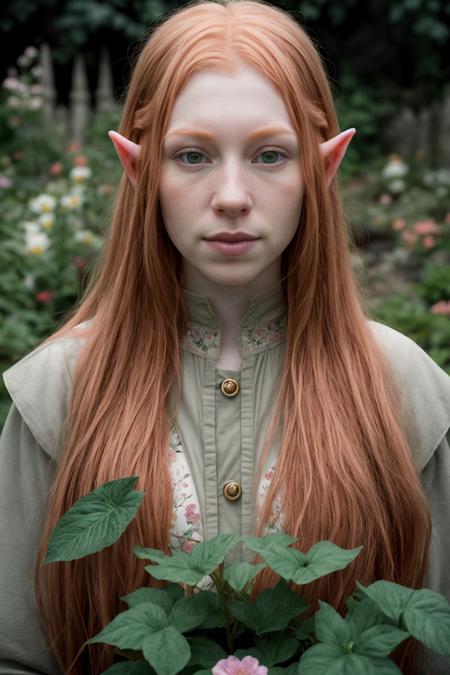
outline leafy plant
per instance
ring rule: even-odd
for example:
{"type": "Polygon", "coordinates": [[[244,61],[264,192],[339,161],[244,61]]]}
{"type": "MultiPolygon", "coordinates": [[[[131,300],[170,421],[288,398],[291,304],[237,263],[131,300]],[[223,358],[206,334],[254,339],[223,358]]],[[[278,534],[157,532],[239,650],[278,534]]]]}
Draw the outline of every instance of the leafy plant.
{"type": "MultiPolygon", "coordinates": [[[[114,646],[121,660],[103,674],[172,675],[179,673],[209,673],[216,662],[231,653],[239,658],[253,656],[275,673],[323,675],[332,667],[334,675],[367,672],[384,674],[401,672],[388,656],[401,642],[412,636],[436,652],[450,656],[450,605],[443,595],[426,589],[416,590],[385,581],[377,581],[366,587],[357,583],[358,590],[347,601],[348,613],[344,618],[329,604],[319,601],[320,608],[314,616],[304,619],[309,605],[291,586],[301,586],[339,569],[347,567],[360,553],[362,546],[347,551],[329,541],[318,542],[306,553],[290,546],[296,542],[294,536],[281,532],[260,537],[223,534],[196,544],[190,552],[172,551],[170,556],[159,550],[137,546],[134,555],[151,562],[145,569],[153,578],[169,582],[164,588],[142,587],[121,598],[129,607],[85,643],[104,643],[114,646]],[[250,598],[256,576],[268,566],[281,578],[275,587],[264,590],[254,599],[250,598]],[[233,547],[243,543],[264,561],[255,565],[244,562],[226,564],[226,556],[233,547]]],[[[61,519],[52,532],[45,562],[74,560],[97,552],[117,541],[136,514],[144,494],[133,489],[138,479],[134,476],[110,481],[78,500],[61,519]]]]}

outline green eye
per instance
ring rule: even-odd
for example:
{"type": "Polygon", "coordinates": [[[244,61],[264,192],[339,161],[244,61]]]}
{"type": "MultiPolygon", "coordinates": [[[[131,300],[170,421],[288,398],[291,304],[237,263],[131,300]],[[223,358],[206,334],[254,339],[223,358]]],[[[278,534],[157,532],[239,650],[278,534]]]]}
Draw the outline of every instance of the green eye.
{"type": "MultiPolygon", "coordinates": [[[[279,155],[286,156],[281,151],[273,150],[270,150],[260,153],[260,156],[264,155],[268,155],[273,157],[279,155]]],[[[270,161],[268,162],[269,164],[276,163],[276,160],[272,162],[270,161]]]]}
{"type": "MultiPolygon", "coordinates": [[[[201,153],[197,151],[187,151],[182,153],[181,153],[176,157],[179,158],[180,158],[185,155],[191,155],[189,156],[195,155],[193,156],[199,158],[205,156],[201,153]]],[[[200,161],[195,161],[191,163],[193,164],[197,164],[202,162],[200,161]]],[[[188,164],[190,163],[189,161],[188,164]]]]}
{"type": "MultiPolygon", "coordinates": [[[[206,157],[204,154],[198,151],[185,151],[176,155],[176,159],[182,164],[190,166],[198,165],[202,163],[202,158],[206,157]],[[185,156],[188,157],[189,155],[192,161],[188,160],[185,163],[181,158],[185,156]]],[[[286,157],[285,153],[277,150],[267,150],[259,153],[258,157],[268,155],[273,161],[263,162],[261,163],[269,165],[280,163],[277,160],[277,156],[281,156],[284,160],[286,157]]]]}

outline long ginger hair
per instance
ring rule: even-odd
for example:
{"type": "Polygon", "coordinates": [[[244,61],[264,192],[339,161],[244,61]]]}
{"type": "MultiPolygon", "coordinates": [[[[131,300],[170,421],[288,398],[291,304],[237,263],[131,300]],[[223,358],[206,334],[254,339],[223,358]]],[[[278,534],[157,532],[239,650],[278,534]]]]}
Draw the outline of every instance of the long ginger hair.
{"type": "MultiPolygon", "coordinates": [[[[350,566],[300,589],[315,610],[319,598],[344,612],[346,598],[355,591],[355,579],[365,584],[381,578],[419,589],[424,583],[431,529],[430,514],[406,435],[406,425],[392,371],[369,326],[364,294],[351,266],[352,241],[336,175],[328,188],[318,145],[340,133],[331,91],[322,61],[311,40],[290,14],[259,0],[232,0],[228,2],[197,2],[173,11],[152,32],[137,58],[127,93],[119,132],[142,146],[135,189],[123,174],[115,199],[110,226],[103,249],[83,296],[47,342],[67,336],[83,336],[83,344],[74,372],[64,438],[50,495],[35,577],[36,595],[48,641],[63,673],[97,675],[113,663],[113,647],[99,644],[82,646],[126,606],[118,597],[140,586],[156,583],[144,570],[144,562],[135,558],[133,548],[137,544],[168,550],[168,535],[172,514],[172,490],[167,460],[168,437],[182,392],[180,338],[187,329],[188,317],[180,283],[181,257],[166,233],[158,199],[162,141],[177,94],[192,74],[205,68],[231,73],[239,62],[252,66],[273,83],[283,98],[301,146],[301,165],[305,191],[297,232],[282,256],[282,285],[287,304],[285,355],[279,389],[258,475],[269,447],[272,432],[282,429],[276,472],[254,530],[263,533],[276,492],[283,493],[284,528],[298,537],[301,551],[326,538],[345,548],[365,546],[350,566]],[[137,474],[145,496],[138,515],[118,542],[104,551],[80,560],[42,566],[52,528],[77,499],[111,479],[137,474]]],[[[419,671],[422,651],[419,643],[410,638],[395,651],[395,662],[410,675],[419,671]]],[[[276,577],[262,573],[257,588],[273,584],[276,577]]]]}

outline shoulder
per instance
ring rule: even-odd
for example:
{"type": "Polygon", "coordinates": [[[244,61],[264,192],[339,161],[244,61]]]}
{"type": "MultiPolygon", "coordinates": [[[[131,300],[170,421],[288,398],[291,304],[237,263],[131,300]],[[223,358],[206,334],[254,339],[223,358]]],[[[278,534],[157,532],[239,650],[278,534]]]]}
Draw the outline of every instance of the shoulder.
{"type": "MultiPolygon", "coordinates": [[[[51,457],[56,458],[61,445],[63,424],[68,412],[68,405],[73,372],[85,338],[79,336],[63,337],[39,346],[13,365],[3,373],[3,380],[10,396],[20,414],[39,444],[51,457]]],[[[79,324],[80,329],[86,324],[79,324]]]]}
{"type": "Polygon", "coordinates": [[[369,325],[377,342],[388,359],[399,387],[401,398],[399,402],[406,416],[409,442],[420,470],[428,463],[437,447],[442,440],[450,426],[450,377],[420,346],[407,336],[388,326],[374,321],[369,321],[369,325]]]}

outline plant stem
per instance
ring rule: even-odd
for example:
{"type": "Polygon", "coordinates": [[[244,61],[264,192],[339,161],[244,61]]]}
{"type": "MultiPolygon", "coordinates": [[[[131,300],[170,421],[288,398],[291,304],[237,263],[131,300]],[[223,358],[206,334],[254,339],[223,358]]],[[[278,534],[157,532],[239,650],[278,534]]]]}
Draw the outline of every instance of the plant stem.
{"type": "Polygon", "coordinates": [[[223,603],[225,616],[226,620],[226,625],[227,645],[229,653],[232,654],[233,650],[234,635],[236,624],[230,612],[228,605],[228,600],[226,590],[224,585],[220,576],[217,572],[214,572],[210,575],[213,580],[216,586],[218,592],[221,598],[223,603]]]}

